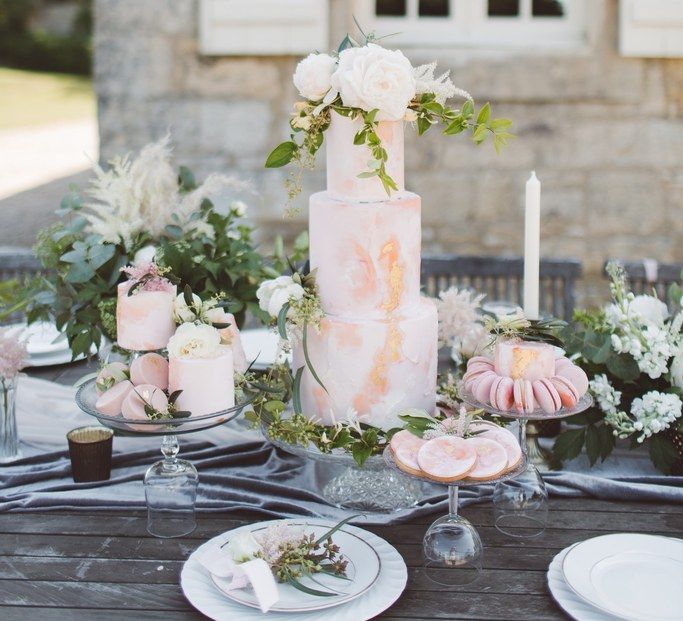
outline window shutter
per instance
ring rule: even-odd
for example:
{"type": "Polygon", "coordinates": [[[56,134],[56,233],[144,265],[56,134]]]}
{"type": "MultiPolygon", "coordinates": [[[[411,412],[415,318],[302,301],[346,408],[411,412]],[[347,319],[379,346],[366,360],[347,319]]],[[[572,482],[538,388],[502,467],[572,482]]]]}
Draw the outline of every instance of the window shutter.
{"type": "Polygon", "coordinates": [[[650,57],[683,57],[683,0],[620,0],[620,32],[619,37],[620,53],[625,56],[650,57]]]}
{"type": "Polygon", "coordinates": [[[206,55],[300,55],[316,50],[325,51],[328,47],[328,0],[199,0],[199,50],[206,55]]]}

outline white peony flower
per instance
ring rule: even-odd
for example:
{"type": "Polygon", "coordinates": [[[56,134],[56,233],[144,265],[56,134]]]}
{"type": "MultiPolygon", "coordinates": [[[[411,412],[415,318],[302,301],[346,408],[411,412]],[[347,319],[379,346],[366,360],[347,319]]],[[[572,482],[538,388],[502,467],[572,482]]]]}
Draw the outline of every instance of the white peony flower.
{"type": "Polygon", "coordinates": [[[195,321],[198,313],[202,307],[202,302],[198,295],[192,293],[193,306],[189,307],[186,302],[184,293],[179,293],[174,302],[174,320],[178,323],[185,323],[195,321]]]}
{"type": "Polygon", "coordinates": [[[259,305],[261,309],[269,313],[271,317],[277,318],[283,306],[288,302],[294,300],[299,300],[303,298],[305,291],[302,286],[294,282],[291,276],[281,276],[275,279],[264,281],[259,287],[256,294],[259,301],[259,305]]]}
{"type": "Polygon", "coordinates": [[[294,85],[302,96],[311,101],[319,101],[327,94],[331,87],[331,78],[336,68],[336,59],[327,54],[322,53],[318,54],[312,53],[298,63],[293,78],[294,85]]]}
{"type": "Polygon", "coordinates": [[[634,318],[637,316],[647,323],[653,324],[658,326],[662,326],[669,315],[668,309],[665,303],[653,296],[647,295],[639,295],[629,302],[628,311],[629,316],[634,318]]]}
{"type": "Polygon", "coordinates": [[[235,562],[240,563],[248,561],[253,559],[257,553],[261,551],[261,546],[250,532],[243,532],[232,537],[225,547],[225,550],[235,562]]]}
{"type": "Polygon", "coordinates": [[[392,51],[371,43],[362,47],[353,47],[343,50],[339,57],[339,65],[332,77],[332,88],[340,93],[344,105],[368,111],[379,109],[377,120],[387,120],[394,121],[403,119],[409,104],[415,95],[415,79],[412,66],[408,59],[398,50],[392,51]]]}
{"type": "Polygon", "coordinates": [[[148,264],[154,262],[156,253],[156,247],[152,245],[147,245],[136,252],[132,261],[132,265],[137,266],[148,264]]]}
{"type": "Polygon", "coordinates": [[[169,340],[167,347],[170,356],[178,358],[193,358],[197,359],[212,358],[218,356],[220,352],[221,338],[218,330],[209,325],[205,324],[184,323],[177,328],[175,333],[169,340]]]}

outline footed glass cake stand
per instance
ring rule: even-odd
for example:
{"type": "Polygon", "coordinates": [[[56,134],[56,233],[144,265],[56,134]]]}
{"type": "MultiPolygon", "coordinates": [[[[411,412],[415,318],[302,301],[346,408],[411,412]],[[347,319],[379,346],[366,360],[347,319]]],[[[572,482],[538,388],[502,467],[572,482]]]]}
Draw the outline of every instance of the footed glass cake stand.
{"type": "Polygon", "coordinates": [[[190,461],[178,458],[179,448],[178,435],[198,432],[222,425],[238,416],[252,401],[255,395],[245,392],[234,407],[206,415],[172,419],[131,421],[120,416],[106,416],[96,410],[95,405],[98,397],[94,377],[81,384],[76,394],[76,402],[83,411],[97,419],[102,425],[116,430],[118,435],[141,436],[162,436],[161,451],[164,458],[150,466],[144,477],[145,494],[148,510],[147,529],[152,535],[163,538],[179,537],[191,533],[196,528],[195,507],[198,478],[197,470],[190,461]]]}
{"type": "Polygon", "coordinates": [[[547,522],[548,504],[548,492],[539,470],[529,460],[526,432],[527,420],[537,421],[562,419],[584,411],[593,405],[593,399],[590,394],[584,394],[573,408],[562,407],[558,412],[548,414],[539,408],[530,413],[499,410],[488,404],[477,401],[472,395],[463,391],[461,395],[463,401],[474,408],[482,409],[493,415],[518,421],[519,441],[527,465],[517,476],[498,482],[494,488],[493,499],[495,526],[500,532],[515,538],[532,538],[541,535],[545,530],[547,522]]]}
{"type": "MultiPolygon", "coordinates": [[[[433,581],[444,586],[465,585],[475,581],[481,573],[484,551],[480,536],[472,524],[458,513],[458,491],[460,487],[496,484],[509,480],[524,472],[527,466],[526,457],[523,457],[518,466],[505,474],[487,481],[475,480],[465,478],[448,483],[448,514],[439,518],[428,528],[423,539],[423,557],[426,575],[433,581]]],[[[390,448],[387,447],[382,455],[388,467],[413,479],[438,485],[444,484],[425,477],[405,473],[397,467],[390,448]]]]}
{"type": "Polygon", "coordinates": [[[348,453],[335,450],[330,453],[322,453],[314,447],[305,447],[294,445],[269,437],[267,429],[262,427],[263,434],[271,443],[288,453],[312,460],[315,466],[315,486],[324,499],[333,505],[343,509],[389,513],[414,506],[422,497],[422,486],[419,482],[409,479],[401,472],[388,468],[382,455],[371,456],[360,468],[348,453]]]}

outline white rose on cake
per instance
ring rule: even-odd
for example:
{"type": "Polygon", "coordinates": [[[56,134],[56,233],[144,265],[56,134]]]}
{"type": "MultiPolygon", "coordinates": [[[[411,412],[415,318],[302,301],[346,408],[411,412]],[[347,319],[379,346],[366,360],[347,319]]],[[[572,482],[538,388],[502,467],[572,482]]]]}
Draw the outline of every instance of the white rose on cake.
{"type": "Polygon", "coordinates": [[[170,356],[178,358],[195,358],[200,359],[217,357],[220,352],[221,338],[219,332],[211,326],[204,324],[184,323],[178,327],[175,333],[169,340],[167,347],[170,356]]]}
{"type": "Polygon", "coordinates": [[[331,87],[331,78],[336,68],[336,59],[324,53],[317,54],[312,53],[298,63],[293,77],[293,81],[300,94],[305,98],[312,101],[319,101],[327,94],[331,87]]]}
{"type": "Polygon", "coordinates": [[[365,46],[348,48],[340,53],[338,67],[331,79],[333,90],[338,91],[345,106],[356,107],[368,111],[379,109],[377,120],[387,120],[394,121],[403,119],[410,102],[416,94],[416,84],[412,66],[408,59],[398,50],[389,50],[371,43],[365,46]]]}
{"type": "Polygon", "coordinates": [[[268,313],[272,317],[277,318],[283,306],[291,300],[299,300],[303,298],[305,291],[302,286],[294,282],[291,276],[281,276],[275,279],[264,281],[259,287],[256,294],[259,301],[260,308],[268,313]]]}
{"type": "Polygon", "coordinates": [[[137,251],[134,256],[132,263],[136,267],[155,262],[156,247],[152,245],[147,245],[137,251]]]}

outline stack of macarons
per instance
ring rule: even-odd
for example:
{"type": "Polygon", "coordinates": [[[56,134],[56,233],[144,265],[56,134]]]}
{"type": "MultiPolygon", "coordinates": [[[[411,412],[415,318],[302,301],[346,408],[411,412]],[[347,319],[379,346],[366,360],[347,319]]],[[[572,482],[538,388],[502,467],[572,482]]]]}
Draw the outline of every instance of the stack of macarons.
{"type": "Polygon", "coordinates": [[[476,356],[470,359],[463,379],[464,389],[480,403],[488,404],[500,411],[516,411],[520,414],[530,414],[539,409],[548,414],[556,413],[563,408],[573,408],[588,389],[588,377],[582,369],[565,357],[555,357],[555,347],[544,343],[528,342],[516,339],[496,343],[493,360],[483,356],[476,356]]]}
{"type": "Polygon", "coordinates": [[[394,434],[390,442],[390,449],[396,466],[406,473],[439,482],[448,483],[463,480],[483,482],[497,478],[514,469],[521,463],[523,456],[518,441],[512,433],[491,423],[482,421],[471,423],[468,430],[472,435],[465,438],[453,435],[444,435],[426,441],[405,429],[394,434]]]}
{"type": "Polygon", "coordinates": [[[150,420],[147,411],[150,407],[162,415],[167,414],[169,403],[167,395],[169,371],[168,361],[162,356],[156,353],[147,353],[134,359],[129,368],[122,363],[116,362],[105,365],[97,376],[96,385],[98,397],[94,408],[101,414],[112,417],[121,416],[126,419],[137,420],[150,420]]]}

